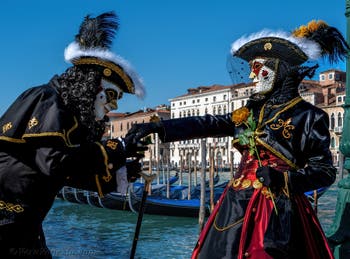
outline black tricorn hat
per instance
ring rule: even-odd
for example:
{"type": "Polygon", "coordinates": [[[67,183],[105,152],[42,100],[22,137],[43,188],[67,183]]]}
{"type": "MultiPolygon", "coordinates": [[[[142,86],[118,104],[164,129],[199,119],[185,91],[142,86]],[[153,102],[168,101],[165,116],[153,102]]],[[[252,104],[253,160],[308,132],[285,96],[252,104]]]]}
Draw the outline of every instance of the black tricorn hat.
{"type": "Polygon", "coordinates": [[[259,57],[266,58],[277,58],[285,61],[292,65],[300,65],[309,60],[316,60],[321,57],[327,57],[331,63],[339,60],[339,59],[343,60],[348,55],[349,47],[341,34],[336,28],[328,26],[325,22],[313,20],[306,25],[298,28],[291,33],[280,31],[275,32],[268,30],[264,30],[260,32],[243,37],[235,41],[231,47],[231,54],[249,62],[254,59],[259,57]]]}
{"type": "Polygon", "coordinates": [[[142,98],[145,93],[144,87],[142,81],[128,62],[120,56],[115,54],[110,50],[112,41],[119,26],[117,19],[118,19],[117,15],[113,12],[106,12],[94,18],[87,15],[80,26],[79,32],[75,37],[75,41],[69,44],[69,45],[65,50],[65,60],[76,66],[89,66],[100,72],[104,80],[105,80],[117,86],[124,92],[134,94],[142,98]]]}

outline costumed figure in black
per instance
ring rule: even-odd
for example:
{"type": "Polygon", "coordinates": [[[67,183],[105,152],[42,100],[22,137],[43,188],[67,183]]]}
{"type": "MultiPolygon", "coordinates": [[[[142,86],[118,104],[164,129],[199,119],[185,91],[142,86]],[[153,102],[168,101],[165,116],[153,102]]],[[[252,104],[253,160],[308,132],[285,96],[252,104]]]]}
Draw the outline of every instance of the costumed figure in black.
{"type": "Polygon", "coordinates": [[[117,101],[125,93],[135,94],[141,98],[144,93],[143,82],[137,75],[127,61],[112,53],[110,49],[114,35],[118,28],[118,16],[113,12],[106,12],[94,18],[86,15],[74,40],[65,50],[65,59],[74,64],[60,75],[56,75],[46,84],[28,89],[17,98],[0,119],[1,130],[0,135],[0,253],[2,258],[52,258],[46,245],[42,227],[42,222],[50,209],[59,190],[65,185],[98,192],[100,196],[116,189],[128,181],[116,181],[125,177],[117,177],[119,171],[131,180],[138,176],[141,166],[137,158],[126,161],[128,157],[133,158],[139,156],[138,151],[145,150],[139,145],[126,145],[122,139],[101,140],[104,131],[108,111],[117,109],[117,101]]]}
{"type": "Polygon", "coordinates": [[[197,138],[233,136],[233,144],[242,154],[241,162],[237,172],[226,188],[208,219],[192,254],[192,258],[254,258],[258,259],[271,258],[333,258],[324,233],[312,207],[303,192],[331,185],[335,180],[337,170],[333,167],[330,150],[329,119],[327,113],[299,97],[298,86],[305,76],[312,77],[318,65],[305,66],[305,62],[324,57],[333,62],[346,57],[349,47],[338,30],[321,21],[312,21],[306,26],[302,26],[291,33],[283,32],[264,31],[239,39],[232,44],[232,57],[240,67],[236,70],[239,77],[247,65],[256,91],[250,97],[246,105],[228,114],[212,116],[208,115],[166,120],[157,123],[134,125],[125,138],[129,141],[137,141],[151,132],[158,132],[163,142],[169,142],[197,138]]]}

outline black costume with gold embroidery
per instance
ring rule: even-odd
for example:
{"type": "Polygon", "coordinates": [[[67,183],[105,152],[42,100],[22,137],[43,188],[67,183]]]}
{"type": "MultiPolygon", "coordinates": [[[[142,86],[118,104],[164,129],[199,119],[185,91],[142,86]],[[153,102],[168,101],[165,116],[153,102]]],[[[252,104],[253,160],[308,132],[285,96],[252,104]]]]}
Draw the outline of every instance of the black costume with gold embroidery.
{"type": "Polygon", "coordinates": [[[145,149],[140,146],[126,144],[120,139],[101,140],[105,127],[106,112],[117,108],[117,100],[121,98],[123,93],[135,94],[141,97],[144,93],[143,84],[129,64],[123,59],[109,50],[113,36],[118,27],[117,17],[114,12],[106,12],[94,18],[86,16],[74,41],[66,48],[65,55],[66,60],[74,64],[63,73],[55,76],[47,84],[31,88],[20,95],[0,119],[1,130],[0,135],[0,254],[2,258],[51,258],[50,252],[46,246],[42,227],[42,223],[53,203],[56,195],[64,185],[98,192],[99,196],[117,189],[117,185],[126,186],[129,178],[136,179],[141,169],[137,152],[145,149]],[[136,159],[126,162],[127,157],[137,157],[136,159]]]}
{"type": "MultiPolygon", "coordinates": [[[[41,224],[50,208],[58,191],[65,185],[69,185],[79,188],[97,191],[102,194],[116,189],[116,182],[108,168],[106,151],[100,142],[86,142],[86,134],[74,115],[66,108],[52,82],[47,85],[31,88],[23,93],[0,119],[1,130],[0,141],[0,252],[3,245],[14,249],[17,247],[21,249],[35,247],[39,247],[43,240],[41,224]]],[[[119,166],[123,165],[122,160],[119,166]]]]}

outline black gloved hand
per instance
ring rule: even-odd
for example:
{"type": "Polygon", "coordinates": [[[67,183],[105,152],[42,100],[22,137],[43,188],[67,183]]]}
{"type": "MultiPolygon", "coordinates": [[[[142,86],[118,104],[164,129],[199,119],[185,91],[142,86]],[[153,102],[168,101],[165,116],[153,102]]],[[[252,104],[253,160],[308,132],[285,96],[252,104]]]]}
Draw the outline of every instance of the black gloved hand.
{"type": "Polygon", "coordinates": [[[141,139],[152,133],[160,133],[163,127],[161,121],[157,122],[143,123],[138,124],[134,124],[128,132],[126,136],[124,141],[129,144],[134,144],[138,143],[141,139]]]}
{"type": "Polygon", "coordinates": [[[104,147],[107,153],[108,158],[108,162],[110,169],[116,170],[125,165],[126,161],[126,152],[125,145],[121,139],[110,139],[106,140],[100,142],[104,147]]]}
{"type": "Polygon", "coordinates": [[[139,172],[143,171],[142,170],[142,166],[138,159],[134,159],[136,160],[127,161],[126,163],[127,173],[127,178],[129,182],[135,182],[136,180],[136,179],[140,178],[140,176],[139,172]]]}
{"type": "Polygon", "coordinates": [[[270,187],[272,191],[279,191],[285,185],[283,172],[278,171],[275,169],[271,167],[267,166],[262,166],[264,167],[259,167],[256,172],[256,176],[259,181],[265,186],[270,187]]]}
{"type": "Polygon", "coordinates": [[[136,143],[128,142],[124,140],[126,152],[126,157],[136,157],[134,158],[140,159],[144,157],[144,151],[148,150],[147,143],[143,141],[139,141],[136,143]]]}

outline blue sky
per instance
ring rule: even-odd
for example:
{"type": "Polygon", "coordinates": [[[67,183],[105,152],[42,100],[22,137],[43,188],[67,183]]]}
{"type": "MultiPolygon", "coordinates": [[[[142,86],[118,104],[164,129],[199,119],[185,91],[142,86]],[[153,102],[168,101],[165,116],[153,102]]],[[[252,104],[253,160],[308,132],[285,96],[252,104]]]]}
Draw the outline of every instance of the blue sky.
{"type": "MultiPolygon", "coordinates": [[[[113,51],[128,60],[143,79],[148,93],[143,101],[131,95],[127,95],[120,101],[118,112],[133,112],[146,107],[154,107],[159,104],[169,104],[169,99],[186,93],[188,88],[217,84],[228,85],[232,83],[226,68],[226,59],[232,42],[243,35],[252,33],[265,28],[291,30],[313,19],[322,19],[345,34],[346,29],[345,6],[346,0],[299,0],[289,1],[273,0],[269,1],[211,0],[51,0],[0,0],[0,19],[1,37],[0,46],[2,57],[0,65],[1,76],[0,115],[4,112],[17,96],[27,88],[45,83],[55,74],[61,74],[70,64],[65,63],[63,55],[64,49],[73,39],[84,16],[88,14],[97,15],[103,12],[113,10],[119,15],[120,27],[113,45],[113,51]]],[[[345,64],[331,66],[324,64],[322,68],[335,68],[345,70],[345,64]]]]}

